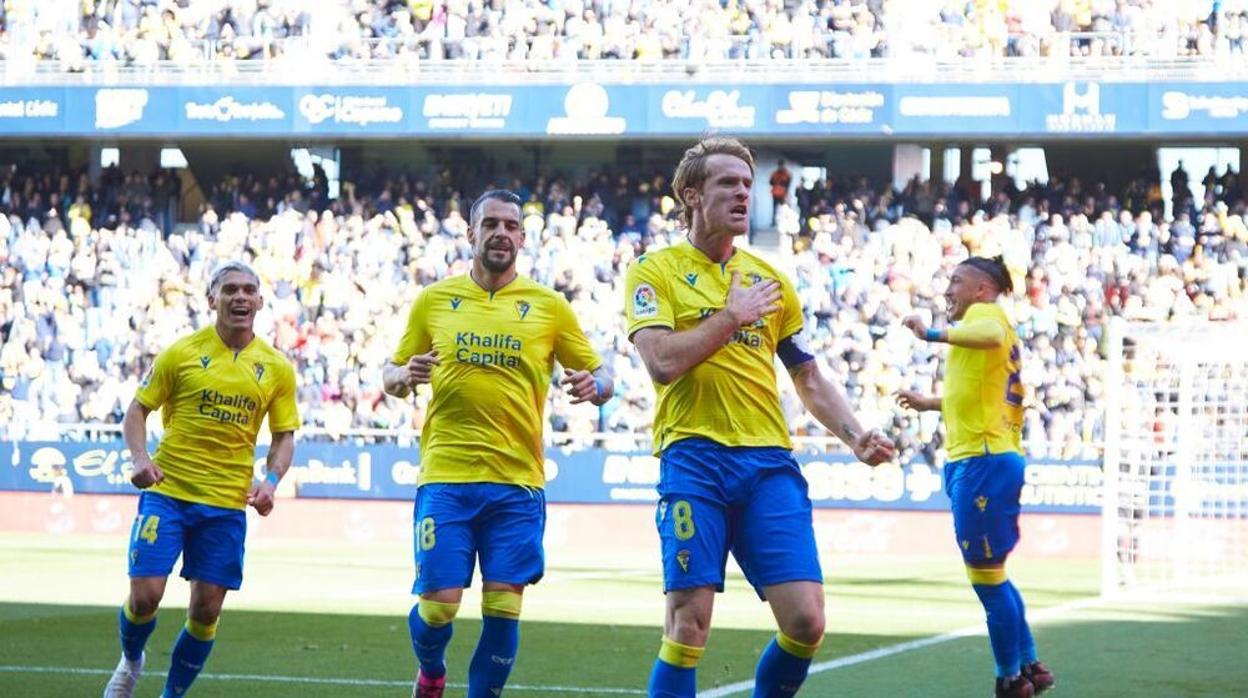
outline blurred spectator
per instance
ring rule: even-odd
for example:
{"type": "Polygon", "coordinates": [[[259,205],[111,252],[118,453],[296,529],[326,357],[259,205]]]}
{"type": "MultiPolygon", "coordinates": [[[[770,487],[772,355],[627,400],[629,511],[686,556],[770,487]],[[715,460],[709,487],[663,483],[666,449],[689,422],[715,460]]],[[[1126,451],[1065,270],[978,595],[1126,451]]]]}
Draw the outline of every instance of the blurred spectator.
{"type": "Polygon", "coordinates": [[[315,57],[344,61],[390,59],[410,61],[451,59],[536,62],[608,59],[752,60],[929,56],[935,58],[1144,55],[1160,57],[1243,55],[1247,5],[1241,0],[1210,2],[1155,2],[1151,0],[1011,0],[936,2],[925,0],[641,0],[629,3],[581,0],[563,2],[462,0],[201,0],[102,0],[62,5],[58,11],[0,11],[0,58],[28,55],[41,60],[59,60],[66,70],[82,70],[92,62],[148,66],[162,60],[185,64],[209,60],[286,60],[298,66],[315,57]]]}
{"type": "Polygon", "coordinates": [[[792,181],[792,177],[785,165],[785,161],[782,159],[778,161],[776,170],[772,173],[769,179],[770,190],[773,203],[773,220],[778,215],[781,208],[788,200],[790,186],[792,181]]]}
{"type": "MultiPolygon", "coordinates": [[[[105,171],[96,183],[75,171],[44,170],[0,173],[0,434],[10,438],[56,437],[54,422],[119,422],[142,374],[158,351],[192,328],[211,321],[203,287],[217,260],[242,257],[262,274],[267,300],[256,329],[296,361],[304,419],[334,435],[362,428],[420,428],[427,396],[395,401],[381,391],[380,369],[392,351],[409,304],[425,285],[470,267],[464,200],[492,184],[527,191],[523,222],[529,234],[517,268],[568,296],[591,340],[616,370],[618,397],[601,409],[570,405],[560,391],[551,391],[551,429],[580,435],[596,431],[645,432],[649,427],[654,394],[644,367],[624,332],[620,309],[623,271],[638,254],[679,241],[675,210],[664,174],[631,170],[591,172],[578,179],[554,173],[534,181],[494,180],[470,166],[421,174],[377,172],[365,182],[343,182],[341,198],[329,199],[315,178],[230,176],[212,187],[198,223],[169,227],[133,200],[155,189],[162,175],[105,171]]],[[[949,272],[966,254],[1004,255],[1021,292],[1009,301],[1027,351],[1022,378],[1029,393],[1025,437],[1042,456],[1089,456],[1103,437],[1104,331],[1111,315],[1154,320],[1248,318],[1248,208],[1235,186],[1223,186],[1211,201],[1167,219],[1153,175],[1129,182],[1118,191],[1064,176],[982,201],[955,186],[915,180],[899,191],[873,189],[864,178],[839,178],[803,184],[797,207],[785,205],[786,247],[775,262],[795,280],[816,354],[843,383],[869,423],[891,426],[907,455],[938,459],[937,419],[900,413],[890,395],[901,386],[930,391],[939,382],[941,353],[914,341],[898,322],[908,314],[940,315],[949,272]]],[[[789,422],[797,434],[824,434],[782,379],[789,422]]]]}
{"type": "Polygon", "coordinates": [[[68,475],[64,464],[60,463],[56,463],[52,465],[51,492],[53,496],[68,499],[73,497],[74,493],[74,489],[72,480],[68,475]]]}

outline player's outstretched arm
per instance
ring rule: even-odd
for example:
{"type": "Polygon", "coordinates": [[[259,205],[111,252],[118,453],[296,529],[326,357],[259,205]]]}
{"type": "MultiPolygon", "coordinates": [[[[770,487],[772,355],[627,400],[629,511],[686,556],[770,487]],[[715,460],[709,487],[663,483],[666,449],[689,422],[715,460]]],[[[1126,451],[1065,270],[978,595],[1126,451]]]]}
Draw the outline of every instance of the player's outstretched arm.
{"type": "Polygon", "coordinates": [[[137,400],[132,400],[123,418],[123,437],[133,459],[133,467],[131,473],[131,483],[142,490],[164,481],[164,475],[160,468],[153,462],[146,448],[146,421],[151,410],[137,400]]]}
{"type": "Polygon", "coordinates": [[[999,323],[986,319],[965,323],[956,327],[941,329],[929,328],[918,316],[910,316],[903,321],[903,325],[912,331],[919,340],[946,343],[956,346],[974,349],[991,349],[1000,347],[1007,341],[1006,332],[999,323]]]}
{"type": "Polygon", "coordinates": [[[939,411],[941,408],[942,399],[940,395],[932,396],[928,396],[913,390],[900,390],[894,393],[898,405],[905,409],[912,409],[920,412],[927,411],[939,411]]]}
{"type": "Polygon", "coordinates": [[[779,283],[771,280],[746,287],[740,286],[740,272],[734,272],[725,307],[704,320],[694,328],[678,332],[665,327],[649,327],[638,330],[634,336],[634,341],[652,379],[658,384],[667,384],[679,378],[707,359],[727,343],[741,326],[750,324],[779,309],[781,294],[779,283]]]}
{"type": "Polygon", "coordinates": [[[875,465],[892,459],[895,454],[895,445],[878,430],[865,431],[860,424],[842,391],[823,376],[814,359],[793,367],[790,371],[796,391],[806,408],[826,427],[853,450],[856,457],[864,463],[875,465]]]}
{"type": "Polygon", "coordinates": [[[247,503],[255,508],[260,515],[266,516],[272,511],[274,504],[274,493],[279,481],[293,463],[295,435],[294,431],[274,432],[266,460],[266,474],[263,480],[253,485],[247,496],[247,503]]]}

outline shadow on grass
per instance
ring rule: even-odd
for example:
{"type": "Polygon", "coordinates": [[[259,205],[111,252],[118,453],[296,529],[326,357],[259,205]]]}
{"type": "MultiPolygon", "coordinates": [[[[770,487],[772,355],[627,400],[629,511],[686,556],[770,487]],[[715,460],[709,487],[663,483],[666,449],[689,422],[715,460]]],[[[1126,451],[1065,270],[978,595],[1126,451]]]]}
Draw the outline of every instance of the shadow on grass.
{"type": "MultiPolygon", "coordinates": [[[[194,691],[195,698],[254,696],[313,698],[409,695],[414,666],[406,616],[318,614],[229,610],[227,601],[213,655],[194,691]],[[382,685],[357,686],[346,683],[308,683],[223,679],[222,675],[252,675],[378,682],[382,685]]],[[[91,695],[99,693],[118,657],[116,607],[0,603],[0,676],[0,695],[26,698],[91,695]],[[88,670],[93,674],[15,671],[11,667],[88,670]]],[[[571,624],[530,621],[521,624],[521,647],[508,696],[567,696],[642,695],[662,635],[657,627],[571,624]],[[635,692],[604,693],[593,688],[607,688],[635,692]]],[[[772,636],[772,632],[716,628],[699,670],[699,686],[705,688],[750,678],[758,656],[772,636]]],[[[163,608],[148,647],[148,675],[140,685],[140,694],[158,694],[173,639],[182,626],[183,608],[163,608]]],[[[463,683],[480,627],[479,620],[456,620],[454,637],[448,652],[451,681],[463,683]]],[[[864,635],[837,635],[828,639],[822,656],[852,654],[912,638],[864,635]]]]}
{"type": "MultiPolygon", "coordinates": [[[[1248,620],[1248,606],[1214,605],[1192,606],[1161,605],[1142,607],[1091,607],[1032,625],[1041,657],[1056,673],[1060,696],[1131,696],[1135,698],[1172,698],[1245,695],[1244,686],[1248,684],[1248,668],[1241,659],[1248,620]]],[[[976,635],[810,676],[803,695],[883,696],[888,695],[950,697],[990,694],[994,666],[986,637],[976,635]]]]}
{"type": "MultiPolygon", "coordinates": [[[[1243,695],[1248,669],[1241,660],[1248,605],[1155,605],[1090,607],[1066,616],[1036,623],[1034,629],[1042,657],[1054,668],[1062,695],[1164,697],[1243,695]]],[[[253,696],[313,698],[410,695],[409,682],[414,669],[405,617],[394,616],[231,611],[227,609],[207,672],[195,688],[194,698],[253,696]],[[271,678],[293,677],[314,682],[226,678],[249,675],[271,678]]],[[[115,607],[0,603],[0,695],[42,698],[97,695],[117,657],[115,607]],[[95,674],[18,672],[7,667],[39,667],[86,670],[95,674]]],[[[522,646],[508,696],[579,696],[642,695],[660,636],[658,628],[525,621],[522,625],[522,646]]],[[[984,694],[992,678],[992,659],[985,637],[959,639],[812,675],[802,696],[865,696],[888,695],[957,696],[984,694]]],[[[771,632],[717,628],[698,672],[702,689],[748,679],[771,632]]],[[[156,695],[173,639],[180,628],[183,608],[165,608],[149,646],[149,674],[140,685],[139,695],[156,695]]],[[[915,636],[860,633],[829,636],[817,660],[823,662],[905,642],[915,636]]],[[[448,656],[452,681],[462,684],[480,626],[476,620],[458,620],[448,656]]],[[[463,689],[452,689],[447,696],[462,697],[463,689]]]]}

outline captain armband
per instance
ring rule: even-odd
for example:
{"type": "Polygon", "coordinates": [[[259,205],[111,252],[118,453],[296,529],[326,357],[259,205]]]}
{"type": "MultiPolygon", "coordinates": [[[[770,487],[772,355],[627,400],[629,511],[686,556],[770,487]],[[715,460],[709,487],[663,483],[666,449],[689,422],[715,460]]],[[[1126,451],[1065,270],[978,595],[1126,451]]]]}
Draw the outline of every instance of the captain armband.
{"type": "Polygon", "coordinates": [[[816,358],[810,349],[803,333],[799,332],[781,340],[777,346],[776,353],[786,368],[790,371],[816,358]]]}

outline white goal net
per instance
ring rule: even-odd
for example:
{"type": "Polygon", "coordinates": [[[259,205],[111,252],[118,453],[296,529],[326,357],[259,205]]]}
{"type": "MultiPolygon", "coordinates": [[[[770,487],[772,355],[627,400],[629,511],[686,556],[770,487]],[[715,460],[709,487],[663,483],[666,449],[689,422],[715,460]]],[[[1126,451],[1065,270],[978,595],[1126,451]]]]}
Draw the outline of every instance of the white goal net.
{"type": "Polygon", "coordinates": [[[1110,369],[1106,379],[1106,430],[1102,590],[1105,594],[1149,590],[1243,597],[1248,580],[1248,323],[1152,324],[1117,322],[1110,326],[1110,369]]]}

